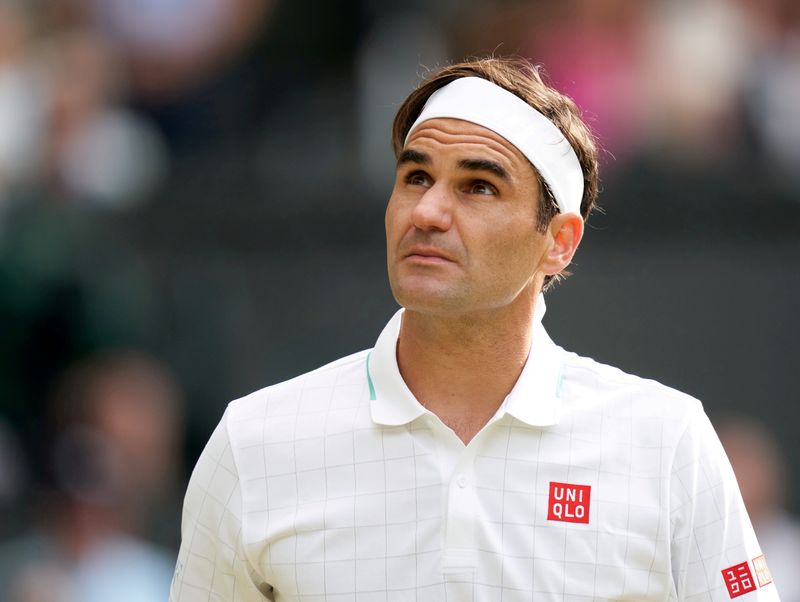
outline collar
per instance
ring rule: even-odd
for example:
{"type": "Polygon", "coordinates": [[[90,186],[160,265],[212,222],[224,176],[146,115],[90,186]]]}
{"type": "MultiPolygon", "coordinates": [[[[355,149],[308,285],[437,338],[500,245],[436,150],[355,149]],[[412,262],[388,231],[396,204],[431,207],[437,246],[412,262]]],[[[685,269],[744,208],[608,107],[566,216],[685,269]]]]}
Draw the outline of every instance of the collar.
{"type": "MultiPolygon", "coordinates": [[[[551,340],[540,321],[545,313],[544,297],[539,295],[534,321],[531,350],[519,378],[499,409],[497,418],[506,413],[531,426],[550,426],[559,423],[561,372],[564,351],[551,340]]],[[[401,375],[397,364],[396,349],[404,309],[399,309],[382,331],[373,349],[367,356],[366,369],[370,394],[370,410],[374,423],[390,426],[407,424],[420,416],[429,412],[411,393],[401,375]]]]}

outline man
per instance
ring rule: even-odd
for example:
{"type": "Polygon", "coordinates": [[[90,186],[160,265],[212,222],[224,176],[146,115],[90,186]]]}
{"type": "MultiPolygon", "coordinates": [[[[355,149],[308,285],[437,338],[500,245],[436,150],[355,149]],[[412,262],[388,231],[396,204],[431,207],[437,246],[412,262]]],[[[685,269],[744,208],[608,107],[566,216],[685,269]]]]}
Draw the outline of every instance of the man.
{"type": "Polygon", "coordinates": [[[521,61],[488,59],[448,67],[428,78],[401,106],[392,129],[398,172],[386,214],[388,269],[393,293],[402,307],[378,338],[375,347],[231,403],[195,469],[185,501],[182,544],[172,590],[172,602],[291,600],[682,600],[778,600],[725,455],[698,400],[562,350],[549,339],[540,321],[545,310],[541,291],[567,268],[578,246],[597,191],[596,149],[572,102],[543,83],[535,67],[521,61]]]}

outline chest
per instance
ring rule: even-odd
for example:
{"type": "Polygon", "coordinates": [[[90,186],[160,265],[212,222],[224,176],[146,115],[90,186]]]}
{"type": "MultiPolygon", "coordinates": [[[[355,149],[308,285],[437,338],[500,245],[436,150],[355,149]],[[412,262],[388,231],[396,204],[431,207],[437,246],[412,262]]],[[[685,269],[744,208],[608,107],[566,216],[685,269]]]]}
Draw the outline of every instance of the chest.
{"type": "Polygon", "coordinates": [[[442,438],[428,428],[401,427],[349,435],[353,454],[329,453],[338,442],[318,441],[322,452],[314,462],[298,458],[296,445],[278,452],[267,460],[284,473],[268,477],[257,492],[245,492],[245,540],[281,599],[296,600],[336,594],[344,596],[393,591],[419,599],[495,600],[500,599],[561,599],[572,596],[646,600],[667,598],[670,589],[668,523],[662,449],[637,445],[635,437],[618,436],[606,440],[575,430],[544,430],[518,426],[510,419],[485,437],[483,432],[466,447],[442,438]]]}

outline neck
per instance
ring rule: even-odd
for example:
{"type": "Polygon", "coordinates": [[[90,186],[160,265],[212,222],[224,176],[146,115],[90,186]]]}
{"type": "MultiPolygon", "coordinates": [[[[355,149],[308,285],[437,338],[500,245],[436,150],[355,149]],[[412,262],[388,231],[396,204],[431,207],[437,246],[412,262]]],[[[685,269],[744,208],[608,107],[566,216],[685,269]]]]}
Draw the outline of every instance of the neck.
{"type": "Polygon", "coordinates": [[[455,316],[434,315],[408,310],[404,313],[397,348],[398,365],[402,376],[410,390],[421,403],[448,425],[465,444],[490,420],[514,386],[526,362],[531,344],[531,332],[534,319],[535,298],[500,309],[455,316]]]}

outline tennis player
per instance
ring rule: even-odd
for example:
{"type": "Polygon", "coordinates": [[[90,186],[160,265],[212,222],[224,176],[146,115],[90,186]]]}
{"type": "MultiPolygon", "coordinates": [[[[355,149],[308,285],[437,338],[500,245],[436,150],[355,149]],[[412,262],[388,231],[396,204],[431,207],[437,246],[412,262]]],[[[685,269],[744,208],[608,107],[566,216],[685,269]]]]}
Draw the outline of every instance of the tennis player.
{"type": "Polygon", "coordinates": [[[493,58],[453,65],[429,76],[401,105],[392,130],[397,159],[396,182],[385,214],[388,268],[392,292],[402,308],[391,318],[372,348],[230,403],[194,470],[185,500],[181,546],[170,598],[173,602],[342,601],[720,600],[779,600],[745,510],[731,467],[699,401],[684,394],[561,349],[545,333],[543,291],[565,273],[578,247],[597,193],[596,145],[572,101],[544,83],[536,68],[523,61],[493,58]]]}

